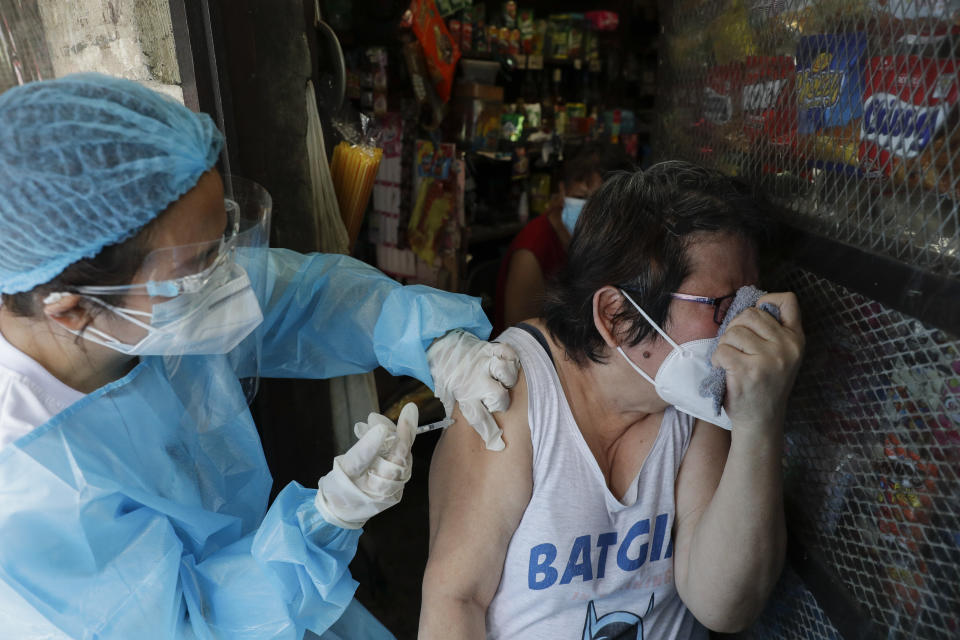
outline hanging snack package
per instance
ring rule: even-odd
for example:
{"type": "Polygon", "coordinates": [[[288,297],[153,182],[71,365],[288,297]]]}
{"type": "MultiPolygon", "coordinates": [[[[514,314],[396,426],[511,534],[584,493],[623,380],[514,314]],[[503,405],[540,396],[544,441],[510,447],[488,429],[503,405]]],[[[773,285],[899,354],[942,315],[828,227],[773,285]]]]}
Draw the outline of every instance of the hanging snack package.
{"type": "Polygon", "coordinates": [[[876,15],[876,25],[872,32],[879,42],[873,49],[891,45],[905,45],[916,48],[929,46],[937,47],[952,37],[960,36],[960,0],[914,0],[908,1],[874,0],[876,15]]]}
{"type": "Polygon", "coordinates": [[[460,46],[462,52],[462,22],[456,17],[452,17],[447,20],[447,26],[451,36],[452,40],[460,46]]]}
{"type": "Polygon", "coordinates": [[[584,14],[586,19],[590,22],[591,28],[596,31],[616,31],[619,25],[619,16],[616,12],[599,10],[588,11],[584,14]]]}
{"type": "Polygon", "coordinates": [[[486,20],[486,6],[480,2],[465,10],[465,12],[470,13],[473,27],[473,50],[478,54],[486,54],[490,52],[490,48],[488,38],[486,20]]]}
{"type": "Polygon", "coordinates": [[[796,58],[796,89],[798,116],[799,151],[807,158],[808,165],[839,171],[849,171],[858,164],[860,121],[863,111],[863,58],[867,40],[863,33],[807,36],[799,39],[796,58]]]}
{"type": "Polygon", "coordinates": [[[528,132],[533,133],[539,130],[542,125],[542,108],[541,103],[524,104],[525,128],[528,132]]]}
{"type": "Polygon", "coordinates": [[[729,5],[711,24],[707,31],[712,44],[714,58],[720,65],[744,60],[745,56],[756,55],[758,51],[753,32],[749,26],[743,0],[731,0],[729,5]]]}
{"type": "Polygon", "coordinates": [[[514,0],[510,0],[502,4],[502,25],[512,30],[517,27],[517,4],[514,0]]]}
{"type": "Polygon", "coordinates": [[[460,50],[438,11],[434,0],[413,0],[410,9],[413,15],[413,30],[423,49],[432,82],[440,99],[444,102],[449,101],[456,64],[460,57],[460,50]]]}
{"type": "Polygon", "coordinates": [[[473,18],[473,12],[467,9],[462,12],[460,46],[462,56],[468,56],[472,54],[473,50],[474,29],[473,18]]]}
{"type": "Polygon", "coordinates": [[[526,55],[533,54],[533,52],[535,30],[534,11],[527,9],[520,11],[518,19],[518,26],[521,36],[521,52],[526,55]]]}
{"type": "Polygon", "coordinates": [[[540,19],[535,21],[535,25],[531,55],[543,57],[544,56],[547,39],[548,29],[548,21],[544,19],[540,19]]]}
{"type": "Polygon", "coordinates": [[[568,15],[564,14],[551,15],[549,21],[549,44],[548,57],[557,60],[566,60],[569,56],[570,21],[568,15]]]}
{"type": "Polygon", "coordinates": [[[501,138],[513,142],[519,142],[523,134],[525,114],[518,112],[513,108],[509,108],[509,112],[501,114],[501,138]]]}
{"type": "Polygon", "coordinates": [[[793,58],[788,56],[747,56],[745,63],[744,77],[742,93],[742,107],[744,115],[744,129],[748,139],[752,143],[762,139],[775,145],[794,146],[797,127],[796,105],[792,100],[795,69],[793,58]]]}
{"type": "Polygon", "coordinates": [[[920,183],[926,188],[954,194],[958,186],[952,170],[954,156],[960,140],[957,135],[951,136],[947,126],[948,116],[957,103],[960,68],[955,60],[924,58],[916,56],[884,56],[870,58],[867,62],[864,111],[860,132],[859,156],[861,167],[868,172],[879,172],[892,177],[898,182],[920,183]]]}
{"type": "Polygon", "coordinates": [[[499,28],[497,32],[497,51],[502,55],[508,55],[510,47],[511,31],[509,28],[504,26],[499,28]]]}
{"type": "Polygon", "coordinates": [[[513,56],[516,56],[520,54],[522,49],[521,42],[522,37],[519,28],[515,28],[510,31],[508,53],[513,56]]]}
{"type": "Polygon", "coordinates": [[[714,150],[731,149],[746,151],[746,147],[743,121],[742,94],[743,67],[739,62],[712,67],[708,72],[702,100],[702,125],[714,150]]]}

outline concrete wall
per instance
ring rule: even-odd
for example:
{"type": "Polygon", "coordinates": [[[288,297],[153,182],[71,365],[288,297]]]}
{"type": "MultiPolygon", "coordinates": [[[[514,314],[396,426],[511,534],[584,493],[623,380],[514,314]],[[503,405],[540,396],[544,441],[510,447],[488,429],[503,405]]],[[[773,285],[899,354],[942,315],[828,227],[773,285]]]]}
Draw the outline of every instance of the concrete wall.
{"type": "Polygon", "coordinates": [[[178,67],[168,0],[74,0],[67,2],[60,0],[36,0],[47,44],[50,62],[57,77],[80,71],[97,71],[138,81],[183,100],[180,71],[178,67]]]}

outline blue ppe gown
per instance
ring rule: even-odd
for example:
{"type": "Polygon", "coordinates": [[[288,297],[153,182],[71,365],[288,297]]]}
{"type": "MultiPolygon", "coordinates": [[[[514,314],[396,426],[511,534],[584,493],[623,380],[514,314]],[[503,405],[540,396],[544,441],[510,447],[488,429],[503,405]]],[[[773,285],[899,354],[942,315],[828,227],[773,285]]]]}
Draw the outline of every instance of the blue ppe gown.
{"type": "MultiPolygon", "coordinates": [[[[88,395],[0,452],[0,634],[3,638],[166,639],[173,638],[302,639],[306,630],[336,638],[392,637],[353,597],[356,586],[348,570],[360,533],[326,523],[313,505],[316,491],[291,482],[267,509],[271,480],[257,432],[234,368],[226,355],[181,357],[174,374],[161,357],[143,358],[128,375],[88,395]]],[[[490,327],[476,300],[419,286],[404,287],[369,266],[348,257],[270,249],[266,267],[260,371],[264,377],[322,378],[369,371],[380,364],[393,374],[408,374],[432,384],[424,352],[433,339],[458,326],[485,338],[490,327]]]]}

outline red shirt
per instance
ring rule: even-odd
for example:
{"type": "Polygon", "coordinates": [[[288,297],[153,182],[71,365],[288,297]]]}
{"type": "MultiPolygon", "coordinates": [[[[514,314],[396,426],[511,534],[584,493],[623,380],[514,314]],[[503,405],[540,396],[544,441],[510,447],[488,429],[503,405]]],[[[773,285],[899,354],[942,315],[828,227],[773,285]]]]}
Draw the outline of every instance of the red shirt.
{"type": "Polygon", "coordinates": [[[566,263],[566,252],[555,230],[546,215],[539,215],[530,221],[512,241],[500,265],[495,297],[495,307],[492,338],[504,330],[504,301],[507,276],[513,255],[517,250],[525,249],[532,252],[540,267],[545,281],[554,275],[566,263]]]}

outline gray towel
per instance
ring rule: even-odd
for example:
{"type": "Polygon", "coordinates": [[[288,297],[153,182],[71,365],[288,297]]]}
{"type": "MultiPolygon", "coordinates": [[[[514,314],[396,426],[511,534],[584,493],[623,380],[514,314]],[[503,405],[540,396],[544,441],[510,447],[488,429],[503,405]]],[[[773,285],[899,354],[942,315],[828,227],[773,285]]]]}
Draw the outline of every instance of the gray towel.
{"type": "MultiPolygon", "coordinates": [[[[767,293],[751,285],[747,285],[739,289],[720,327],[716,338],[714,339],[707,355],[708,362],[719,345],[719,338],[723,335],[730,323],[739,313],[748,308],[756,306],[757,300],[767,293]]],[[[712,397],[715,414],[720,415],[726,388],[726,374],[724,369],[717,367],[713,367],[710,373],[701,383],[699,389],[701,396],[712,397]]],[[[762,303],[759,308],[767,312],[780,323],[780,317],[779,308],[769,303],[762,303]]]]}

